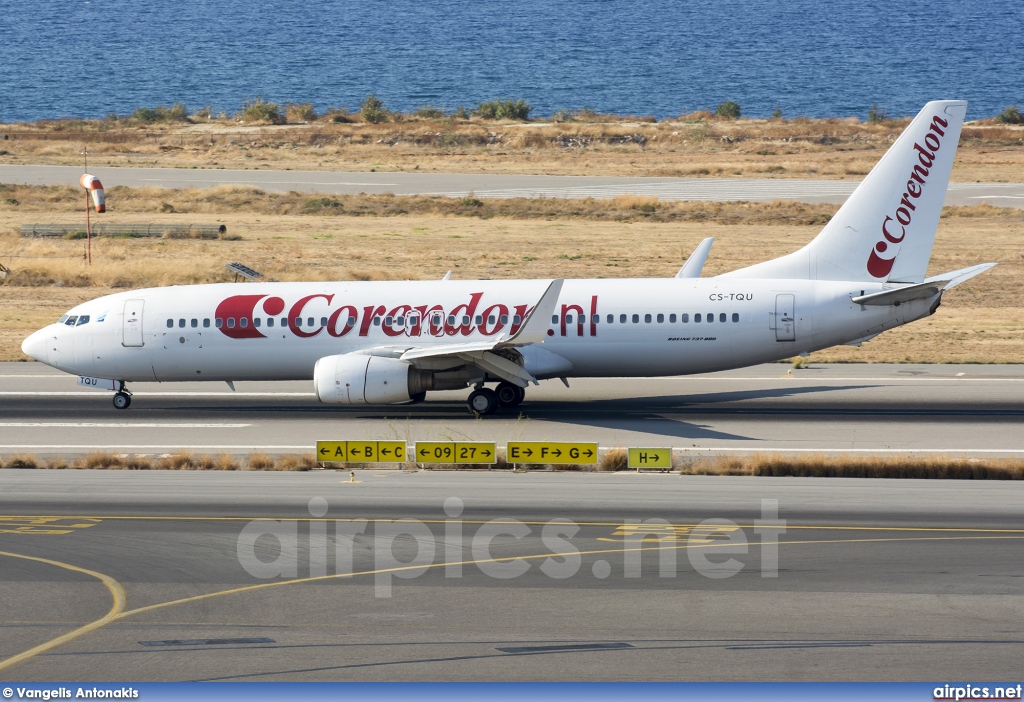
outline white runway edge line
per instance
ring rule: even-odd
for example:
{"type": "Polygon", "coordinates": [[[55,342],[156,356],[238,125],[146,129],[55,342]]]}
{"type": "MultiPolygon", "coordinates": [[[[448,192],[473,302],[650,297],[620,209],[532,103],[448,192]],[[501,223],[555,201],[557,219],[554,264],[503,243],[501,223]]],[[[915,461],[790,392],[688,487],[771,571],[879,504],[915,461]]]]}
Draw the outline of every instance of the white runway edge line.
{"type": "MultiPolygon", "coordinates": [[[[963,448],[943,449],[937,448],[917,449],[865,448],[797,448],[775,447],[753,448],[711,447],[672,447],[673,452],[688,453],[755,453],[861,454],[913,455],[918,454],[938,454],[959,455],[963,454],[1024,455],[1024,449],[979,449],[963,448]]],[[[20,444],[0,445],[0,450],[14,449],[21,450],[51,450],[74,449],[110,451],[117,450],[126,450],[136,452],[152,452],[165,449],[198,450],[243,450],[252,451],[283,450],[307,452],[314,452],[313,444],[291,445],[227,445],[177,444],[147,444],[143,445],[109,444],[92,445],[82,444],[58,444],[54,445],[32,444],[20,444]]],[[[599,447],[599,451],[607,451],[625,447],[599,447]]]]}
{"type": "MultiPolygon", "coordinates": [[[[284,397],[315,397],[315,392],[147,392],[132,392],[133,397],[265,397],[269,396],[284,397]]],[[[73,397],[103,397],[96,391],[75,392],[69,391],[2,391],[0,396],[50,396],[73,397]]]]}

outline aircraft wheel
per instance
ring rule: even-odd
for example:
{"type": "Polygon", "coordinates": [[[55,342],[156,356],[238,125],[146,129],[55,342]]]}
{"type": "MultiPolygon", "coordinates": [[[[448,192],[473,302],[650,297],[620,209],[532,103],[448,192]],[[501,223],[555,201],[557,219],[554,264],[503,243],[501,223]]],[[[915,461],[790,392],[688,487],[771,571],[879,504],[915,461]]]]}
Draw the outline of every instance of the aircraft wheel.
{"type": "Polygon", "coordinates": [[[123,392],[118,392],[113,397],[113,404],[115,408],[120,410],[127,409],[131,403],[131,396],[123,392]]]}
{"type": "Polygon", "coordinates": [[[513,406],[517,406],[525,399],[525,389],[508,382],[502,382],[497,386],[496,391],[500,405],[509,407],[513,406]]]}
{"type": "Polygon", "coordinates": [[[486,415],[493,414],[497,409],[499,405],[498,397],[496,393],[488,388],[481,388],[473,392],[469,395],[467,403],[471,411],[477,415],[486,415]]]}

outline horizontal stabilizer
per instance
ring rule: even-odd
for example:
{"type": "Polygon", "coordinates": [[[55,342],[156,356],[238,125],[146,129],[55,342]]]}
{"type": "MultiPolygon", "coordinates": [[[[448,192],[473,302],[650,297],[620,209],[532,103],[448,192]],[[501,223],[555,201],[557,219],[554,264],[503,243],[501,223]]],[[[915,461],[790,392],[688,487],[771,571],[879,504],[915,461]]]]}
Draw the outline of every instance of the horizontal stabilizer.
{"type": "Polygon", "coordinates": [[[852,298],[853,303],[877,306],[897,305],[914,300],[928,298],[947,290],[997,265],[996,263],[986,263],[931,277],[920,283],[859,296],[852,298]]]}
{"type": "Polygon", "coordinates": [[[714,237],[704,238],[675,276],[675,278],[699,278],[710,251],[712,245],[714,241],[714,237]]]}
{"type": "Polygon", "coordinates": [[[932,297],[942,291],[948,280],[940,280],[907,286],[859,296],[852,298],[852,302],[863,305],[880,306],[897,305],[914,300],[932,297]]]}

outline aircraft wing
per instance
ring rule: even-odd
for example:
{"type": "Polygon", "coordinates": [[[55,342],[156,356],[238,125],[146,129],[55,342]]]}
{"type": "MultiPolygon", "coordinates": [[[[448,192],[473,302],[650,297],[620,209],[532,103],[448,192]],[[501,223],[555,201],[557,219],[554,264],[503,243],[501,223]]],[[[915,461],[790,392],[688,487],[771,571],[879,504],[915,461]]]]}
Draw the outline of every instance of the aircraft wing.
{"type": "Polygon", "coordinates": [[[509,354],[501,354],[502,350],[542,342],[546,336],[548,325],[547,321],[554,312],[564,280],[558,279],[552,281],[537,303],[528,314],[516,333],[509,337],[502,336],[492,340],[402,348],[386,347],[370,350],[368,354],[394,357],[418,365],[435,365],[439,362],[450,361],[455,365],[473,365],[490,374],[499,377],[520,387],[526,387],[530,382],[537,383],[536,379],[520,365],[509,358],[509,354]]]}

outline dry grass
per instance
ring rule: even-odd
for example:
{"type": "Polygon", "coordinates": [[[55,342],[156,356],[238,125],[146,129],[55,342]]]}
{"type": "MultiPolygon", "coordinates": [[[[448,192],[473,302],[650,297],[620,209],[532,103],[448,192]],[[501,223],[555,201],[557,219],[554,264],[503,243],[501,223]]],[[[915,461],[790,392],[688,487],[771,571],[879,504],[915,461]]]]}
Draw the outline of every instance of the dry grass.
{"type": "Polygon", "coordinates": [[[946,456],[845,456],[827,455],[783,456],[771,454],[756,454],[751,456],[718,456],[694,460],[681,467],[680,473],[695,475],[761,476],[914,479],[1003,480],[1024,480],[1024,459],[1015,458],[997,459],[976,459],[946,456]]]}
{"type": "MultiPolygon", "coordinates": [[[[907,124],[907,119],[868,123],[855,119],[717,120],[705,112],[662,122],[579,112],[566,121],[524,123],[483,120],[424,119],[405,114],[400,122],[366,124],[349,114],[343,123],[332,123],[335,112],[318,118],[303,105],[292,105],[287,125],[240,126],[233,120],[204,120],[198,124],[159,124],[133,126],[124,122],[69,120],[0,125],[0,131],[10,136],[0,151],[0,163],[81,164],[81,144],[89,144],[90,162],[104,166],[143,166],[215,168],[267,168],[346,171],[391,170],[657,176],[747,176],[848,178],[864,175],[907,124]]],[[[954,180],[1014,181],[1024,168],[1023,127],[991,123],[972,123],[965,128],[953,175],[954,180]]]]}
{"type": "MultiPolygon", "coordinates": [[[[762,454],[747,456],[730,455],[680,459],[677,452],[675,469],[682,475],[935,479],[978,480],[1024,480],[1024,459],[975,459],[947,456],[907,456],[871,457],[834,455],[813,455],[789,456],[762,454]]],[[[244,457],[222,454],[212,456],[184,453],[153,457],[98,452],[79,457],[58,456],[46,458],[30,455],[0,456],[0,467],[10,469],[151,470],[287,471],[306,471],[319,468],[313,455],[294,455],[272,456],[257,453],[244,457]]],[[[597,466],[548,465],[527,467],[533,470],[608,471],[626,470],[627,458],[625,449],[616,448],[604,451],[597,466]]],[[[495,465],[443,465],[429,464],[422,467],[433,470],[456,470],[509,469],[503,455],[495,465]]],[[[380,468],[379,464],[327,464],[345,470],[380,468]]],[[[415,462],[391,467],[414,471],[418,466],[415,462]]]]}

